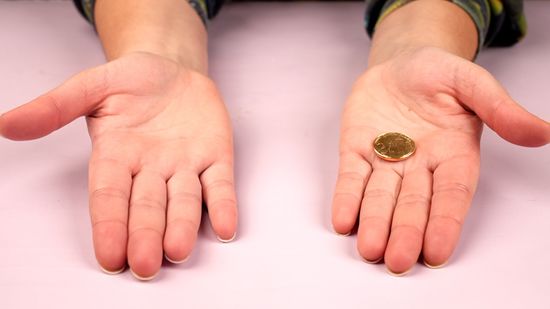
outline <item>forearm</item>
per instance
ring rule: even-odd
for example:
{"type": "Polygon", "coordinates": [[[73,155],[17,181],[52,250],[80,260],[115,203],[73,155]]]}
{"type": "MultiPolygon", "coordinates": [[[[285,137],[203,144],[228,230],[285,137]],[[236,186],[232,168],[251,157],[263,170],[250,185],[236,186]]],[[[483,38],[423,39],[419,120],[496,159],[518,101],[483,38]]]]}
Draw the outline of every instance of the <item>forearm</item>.
{"type": "Polygon", "coordinates": [[[95,10],[95,20],[98,33],[103,45],[106,56],[109,60],[115,59],[132,52],[147,52],[166,57],[171,59],[190,69],[206,74],[207,70],[207,36],[205,28],[199,16],[189,4],[187,0],[166,0],[154,1],[154,6],[150,0],[97,0],[95,10]]]}
{"type": "Polygon", "coordinates": [[[478,34],[474,23],[470,17],[463,9],[452,3],[444,0],[418,0],[407,4],[391,13],[380,21],[375,30],[369,57],[369,67],[391,58],[396,55],[409,50],[414,50],[424,47],[437,47],[464,58],[473,59],[477,50],[478,34]]]}

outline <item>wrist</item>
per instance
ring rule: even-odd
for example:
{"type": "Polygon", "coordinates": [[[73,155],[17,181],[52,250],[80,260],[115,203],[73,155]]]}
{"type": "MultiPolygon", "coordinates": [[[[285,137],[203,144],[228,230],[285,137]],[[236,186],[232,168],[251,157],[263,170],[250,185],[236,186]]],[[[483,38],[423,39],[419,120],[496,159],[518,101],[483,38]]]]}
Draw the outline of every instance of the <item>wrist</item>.
{"type": "Polygon", "coordinates": [[[151,56],[157,57],[177,63],[178,65],[187,69],[195,71],[205,75],[207,74],[207,66],[206,57],[193,57],[193,55],[188,53],[187,54],[183,53],[175,52],[167,50],[163,50],[158,48],[148,48],[133,47],[122,50],[115,53],[111,52],[111,53],[106,52],[108,60],[110,61],[118,59],[122,57],[129,56],[135,54],[143,54],[151,56]]]}
{"type": "Polygon", "coordinates": [[[207,71],[207,34],[203,22],[187,0],[168,0],[160,1],[152,6],[149,0],[97,0],[95,7],[95,17],[96,27],[108,60],[113,60],[132,53],[142,52],[157,55],[172,60],[185,67],[206,75],[207,71]]]}
{"type": "Polygon", "coordinates": [[[369,59],[369,67],[382,62],[401,54],[425,48],[435,47],[470,60],[474,58],[478,47],[478,34],[475,24],[468,14],[460,7],[450,2],[442,0],[417,0],[406,4],[390,13],[377,24],[374,34],[369,59]]]}

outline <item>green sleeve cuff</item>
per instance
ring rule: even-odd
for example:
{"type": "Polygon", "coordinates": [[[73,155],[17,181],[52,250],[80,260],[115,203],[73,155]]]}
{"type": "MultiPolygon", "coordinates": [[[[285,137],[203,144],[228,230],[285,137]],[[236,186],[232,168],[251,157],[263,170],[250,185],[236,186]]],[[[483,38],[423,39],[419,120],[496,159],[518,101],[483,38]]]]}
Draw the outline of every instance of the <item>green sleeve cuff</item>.
{"type": "MultiPolygon", "coordinates": [[[[208,20],[216,16],[221,8],[225,0],[187,0],[200,17],[205,25],[207,25],[208,20]]],[[[78,10],[84,18],[85,17],[91,24],[95,25],[94,12],[95,0],[73,0],[78,10]]],[[[152,1],[152,7],[154,2],[152,1]]]]}
{"type": "MultiPolygon", "coordinates": [[[[457,5],[461,8],[470,16],[474,23],[478,32],[478,51],[485,46],[508,46],[516,43],[525,36],[527,28],[526,21],[523,12],[523,2],[520,0],[451,0],[451,2],[457,5]]],[[[365,26],[369,36],[372,36],[378,23],[391,13],[404,5],[415,0],[366,0],[367,6],[365,17],[365,26]]]]}

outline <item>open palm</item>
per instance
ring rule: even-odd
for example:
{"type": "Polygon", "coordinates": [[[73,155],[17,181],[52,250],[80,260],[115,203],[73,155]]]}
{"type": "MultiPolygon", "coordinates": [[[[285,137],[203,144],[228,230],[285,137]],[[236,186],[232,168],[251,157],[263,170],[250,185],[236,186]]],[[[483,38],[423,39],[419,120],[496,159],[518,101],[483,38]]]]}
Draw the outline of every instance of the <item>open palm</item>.
{"type": "Polygon", "coordinates": [[[198,73],[186,69],[173,62],[151,54],[141,53],[126,56],[102,66],[81,73],[47,94],[2,116],[0,124],[0,132],[6,137],[17,140],[37,138],[61,127],[80,116],[86,116],[92,144],[92,153],[89,166],[90,207],[96,256],[103,269],[109,272],[117,272],[128,263],[136,276],[141,279],[152,278],[160,268],[164,254],[170,261],[179,262],[188,257],[194,244],[200,223],[203,198],[207,205],[213,228],[220,240],[230,241],[236,232],[237,214],[233,178],[233,154],[230,122],[223,103],[211,81],[198,73]]]}
{"type": "Polygon", "coordinates": [[[402,55],[369,69],[356,83],[344,109],[341,132],[339,174],[333,201],[333,226],[339,234],[349,234],[359,221],[357,246],[360,255],[370,262],[384,260],[389,270],[396,274],[403,274],[413,266],[422,252],[426,264],[433,267],[442,265],[447,261],[456,246],[462,226],[476,188],[479,170],[479,145],[483,121],[504,138],[514,143],[527,146],[539,146],[550,142],[550,125],[527,112],[514,102],[490,74],[477,65],[438,49],[424,49],[402,55]],[[399,132],[408,135],[416,142],[417,150],[413,156],[401,162],[387,162],[375,156],[372,143],[376,136],[386,132],[399,132]]]}

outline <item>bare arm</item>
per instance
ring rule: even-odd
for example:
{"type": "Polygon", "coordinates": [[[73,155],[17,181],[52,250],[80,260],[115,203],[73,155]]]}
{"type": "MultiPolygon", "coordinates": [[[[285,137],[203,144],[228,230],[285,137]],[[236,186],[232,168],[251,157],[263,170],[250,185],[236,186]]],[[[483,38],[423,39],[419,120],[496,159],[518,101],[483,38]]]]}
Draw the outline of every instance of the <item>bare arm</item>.
{"type": "Polygon", "coordinates": [[[203,74],[207,74],[207,36],[205,28],[199,16],[189,4],[187,0],[162,0],[158,1],[142,0],[97,0],[95,10],[95,20],[97,29],[107,57],[110,61],[132,52],[147,52],[171,59],[190,69],[197,71],[203,74]]]}
{"type": "Polygon", "coordinates": [[[466,59],[473,59],[476,51],[478,42],[477,31],[472,20],[463,9],[452,3],[444,0],[422,0],[409,3],[391,13],[378,23],[372,42],[369,59],[369,67],[389,59],[403,51],[412,50],[424,47],[437,47],[466,59]]]}

